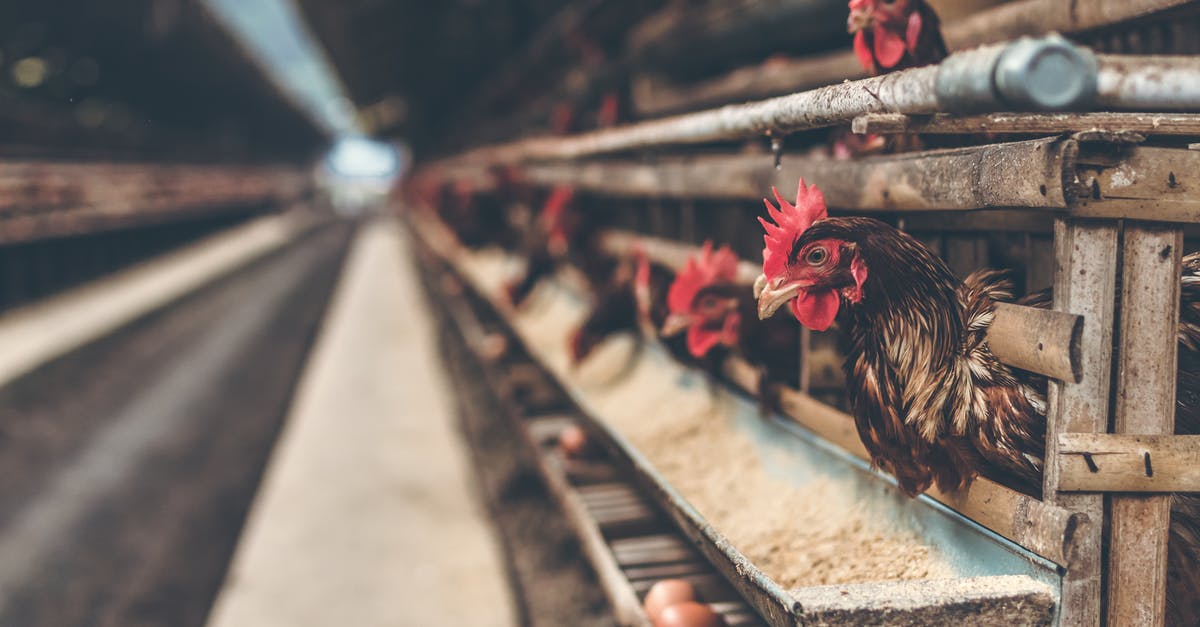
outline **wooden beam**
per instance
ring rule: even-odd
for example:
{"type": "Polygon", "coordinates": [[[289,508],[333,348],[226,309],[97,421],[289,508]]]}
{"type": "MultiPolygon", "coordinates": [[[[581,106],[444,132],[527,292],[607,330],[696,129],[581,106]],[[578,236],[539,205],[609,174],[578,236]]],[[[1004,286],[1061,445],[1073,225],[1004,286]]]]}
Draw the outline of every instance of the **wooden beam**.
{"type": "Polygon", "coordinates": [[[169,165],[146,163],[16,161],[0,161],[0,244],[63,236],[224,212],[237,208],[259,208],[264,205],[291,202],[303,197],[311,188],[311,180],[306,170],[298,168],[169,165]]]}
{"type": "Polygon", "coordinates": [[[1166,435],[1063,434],[1058,437],[1060,491],[1099,492],[1200,492],[1200,436],[1166,435]]]}
{"type": "Polygon", "coordinates": [[[1200,136],[1200,114],[1182,113],[1144,113],[1103,112],[1099,113],[997,113],[978,115],[935,114],[930,116],[912,116],[890,113],[861,116],[852,120],[852,129],[855,133],[894,134],[906,133],[927,134],[970,134],[977,133],[1014,134],[1050,134],[1099,130],[1114,132],[1136,133],[1149,136],[1200,136]]]}
{"type": "Polygon", "coordinates": [[[1098,626],[1101,619],[1101,575],[1104,509],[1103,496],[1059,493],[1059,451],[1054,444],[1061,433],[1093,433],[1107,431],[1110,384],[1118,233],[1116,226],[1104,223],[1059,219],[1055,226],[1054,310],[1082,316],[1083,328],[1080,338],[1080,380],[1051,380],[1048,400],[1047,445],[1044,466],[1043,501],[1081,513],[1080,525],[1074,532],[1075,546],[1063,578],[1060,624],[1064,626],[1098,626]]]}
{"type": "Polygon", "coordinates": [[[1149,221],[1180,222],[1200,222],[1200,151],[1184,149],[1143,146],[1128,146],[1115,151],[1111,148],[1081,149],[1078,158],[1078,177],[1080,190],[1071,204],[1070,214],[1081,217],[1125,218],[1149,221]]]}
{"type": "MultiPolygon", "coordinates": [[[[758,201],[774,186],[785,191],[794,189],[800,178],[821,188],[831,208],[858,211],[929,211],[1019,207],[1042,209],[1065,209],[1067,202],[1063,185],[1063,172],[1075,147],[1073,140],[1046,139],[882,156],[852,161],[785,156],[777,171],[769,155],[702,156],[689,158],[666,158],[651,162],[616,160],[531,164],[520,169],[525,181],[541,186],[569,184],[582,191],[627,198],[663,198],[758,201]]],[[[480,177],[481,169],[463,165],[472,177],[480,177]]],[[[456,165],[445,170],[452,173],[456,165]]]]}
{"type": "Polygon", "coordinates": [[[997,303],[993,320],[987,331],[987,340],[992,353],[1005,364],[1065,381],[1076,382],[1080,381],[1080,338],[1084,320],[1079,316],[1063,312],[1052,311],[1005,303],[997,303]]]}
{"type": "MultiPolygon", "coordinates": [[[[1174,429],[1177,356],[1177,331],[1179,311],[1182,234],[1178,228],[1132,224],[1127,224],[1124,235],[1118,377],[1115,409],[1115,432],[1125,434],[1170,434],[1174,429]]],[[[1167,560],[1171,496],[1120,495],[1112,497],[1108,600],[1108,624],[1159,626],[1164,624],[1167,560]]]]}

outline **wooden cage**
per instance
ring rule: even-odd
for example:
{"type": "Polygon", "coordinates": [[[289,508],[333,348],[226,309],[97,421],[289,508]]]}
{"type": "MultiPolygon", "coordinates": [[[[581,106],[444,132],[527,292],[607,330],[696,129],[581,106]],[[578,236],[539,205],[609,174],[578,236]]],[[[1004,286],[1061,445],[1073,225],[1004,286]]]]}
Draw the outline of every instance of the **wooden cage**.
{"type": "MultiPolygon", "coordinates": [[[[752,283],[760,231],[752,219],[771,186],[790,189],[800,177],[821,187],[833,212],[879,214],[931,246],[960,276],[986,265],[1013,265],[1026,292],[1053,287],[1053,310],[1002,305],[988,333],[989,345],[1002,362],[1051,377],[1043,498],[1039,500],[982,478],[962,493],[928,493],[972,520],[1057,565],[1063,574],[1057,618],[1060,625],[1162,625],[1171,492],[1199,492],[1200,437],[1173,435],[1182,255],[1200,217],[1200,121],[1200,58],[1195,56],[1197,12],[1185,2],[1022,0],[979,9],[946,21],[942,32],[955,57],[979,64],[992,43],[1058,30],[1099,51],[1138,54],[1096,54],[1100,83],[1088,104],[1067,112],[1008,112],[1003,102],[983,111],[960,109],[930,91],[938,65],[865,79],[849,52],[827,51],[687,80],[671,78],[651,62],[686,32],[701,39],[735,32],[736,20],[712,7],[686,16],[678,5],[646,20],[626,37],[627,58],[595,76],[620,75],[632,85],[633,112],[641,121],[559,137],[510,131],[511,142],[472,147],[417,168],[411,186],[465,184],[477,195],[505,194],[502,170],[517,172],[523,184],[544,188],[567,185],[586,195],[582,210],[607,213],[603,247],[619,257],[639,248],[660,264],[678,269],[705,238],[727,240],[743,257],[740,280],[752,283]],[[843,160],[791,147],[823,141],[812,129],[851,125],[853,132],[950,138],[950,147],[843,160]]],[[[858,457],[867,457],[847,414],[811,396],[813,370],[810,366],[783,399],[787,416],[858,457]]],[[[416,233],[453,266],[452,234],[417,202],[407,208],[416,233]]],[[[799,347],[804,365],[836,360],[806,332],[799,347]]],[[[729,360],[727,379],[754,390],[757,372],[745,362],[729,360]]],[[[567,94],[586,101],[598,87],[575,85],[567,94]]]]}

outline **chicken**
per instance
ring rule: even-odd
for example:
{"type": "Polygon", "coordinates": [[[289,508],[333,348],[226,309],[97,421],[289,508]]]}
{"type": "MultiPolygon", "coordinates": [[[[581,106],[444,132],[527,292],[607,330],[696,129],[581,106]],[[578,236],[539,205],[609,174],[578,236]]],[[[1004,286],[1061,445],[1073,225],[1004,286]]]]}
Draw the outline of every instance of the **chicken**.
{"type": "MultiPolygon", "coordinates": [[[[912,237],[880,221],[859,217],[828,217],[821,192],[801,182],[795,205],[778,198],[779,208],[767,202],[770,221],[761,220],[764,227],[763,273],[754,286],[761,318],[768,318],[785,304],[801,324],[820,331],[836,320],[851,341],[845,368],[857,430],[875,465],[893,474],[904,492],[913,497],[936,483],[941,490],[963,489],[979,472],[1035,495],[1040,491],[1047,409],[1045,377],[1002,364],[990,351],[985,337],[996,303],[1014,300],[1003,274],[988,270],[976,272],[959,284],[939,257],[912,237]]],[[[1194,495],[1175,495],[1173,510],[1168,624],[1196,624],[1198,568],[1200,553],[1200,500],[1194,495]]],[[[1195,402],[1200,363],[1200,254],[1184,259],[1177,432],[1196,433],[1198,408],[1195,402]]],[[[1030,306],[1048,307],[1050,294],[1043,292],[1016,302],[1030,306]]]]}
{"type": "Polygon", "coordinates": [[[778,409],[778,395],[781,384],[799,380],[799,331],[794,325],[773,323],[756,318],[756,303],[743,285],[737,282],[738,259],[727,246],[714,251],[711,242],[706,242],[699,253],[690,259],[671,285],[667,298],[669,314],[661,326],[661,335],[668,338],[686,332],[686,348],[693,359],[707,363],[714,370],[727,354],[732,353],[760,366],[758,396],[764,412],[778,409]]]}
{"type": "Polygon", "coordinates": [[[538,282],[554,272],[558,262],[566,253],[570,237],[570,226],[565,215],[574,195],[574,190],[567,186],[560,186],[553,189],[544,204],[527,247],[526,269],[523,275],[509,284],[506,289],[509,300],[514,306],[521,306],[538,282]]]}
{"type": "Polygon", "coordinates": [[[674,274],[661,266],[652,263],[639,245],[628,262],[619,265],[610,283],[596,295],[596,303],[587,317],[571,338],[570,352],[574,365],[582,362],[598,346],[611,336],[622,333],[635,333],[640,342],[649,341],[658,343],[676,360],[686,363],[694,361],[688,353],[683,335],[664,338],[659,335],[659,330],[668,316],[667,293],[674,280],[674,274]]]}
{"type": "Polygon", "coordinates": [[[848,32],[854,35],[853,50],[866,71],[877,74],[940,62],[948,53],[940,32],[940,22],[935,12],[922,0],[849,0],[848,32]]]}

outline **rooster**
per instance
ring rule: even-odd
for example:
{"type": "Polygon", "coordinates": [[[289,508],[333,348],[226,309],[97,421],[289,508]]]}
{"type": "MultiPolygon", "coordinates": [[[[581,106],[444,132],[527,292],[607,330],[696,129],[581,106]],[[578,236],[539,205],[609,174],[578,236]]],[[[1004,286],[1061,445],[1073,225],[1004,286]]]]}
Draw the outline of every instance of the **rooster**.
{"type": "MultiPolygon", "coordinates": [[[[835,320],[851,340],[845,370],[857,429],[874,465],[890,472],[910,497],[935,484],[946,492],[964,488],[979,472],[1036,495],[1040,489],[1046,424],[1047,378],[1002,364],[990,351],[985,337],[997,302],[1013,301],[1010,285],[1000,272],[981,270],[959,283],[944,262],[918,240],[880,221],[859,217],[828,217],[821,191],[801,181],[794,206],[775,193],[779,208],[766,201],[770,221],[759,218],[764,228],[763,273],[754,286],[760,318],[769,318],[785,304],[801,324],[816,330],[827,329],[835,320]]],[[[1196,590],[1200,589],[1200,497],[1175,494],[1172,519],[1169,624],[1197,624],[1196,590]]],[[[1194,402],[1200,365],[1200,255],[1192,254],[1184,260],[1177,432],[1195,433],[1200,410],[1194,402]]],[[[1016,302],[1029,306],[1049,307],[1049,294],[1044,291],[1016,302]]]]}
{"type": "Polygon", "coordinates": [[[714,252],[711,242],[705,242],[700,252],[691,258],[673,282],[667,295],[668,315],[662,324],[661,335],[670,338],[686,332],[686,348],[691,357],[715,370],[726,354],[735,354],[761,366],[758,388],[758,396],[763,412],[779,409],[778,395],[784,383],[797,381],[799,374],[799,331],[794,325],[769,323],[756,317],[756,304],[743,285],[737,282],[738,259],[728,247],[724,246],[714,252]]]}
{"type": "Polygon", "coordinates": [[[853,50],[865,70],[873,74],[883,73],[940,62],[948,53],[940,32],[940,22],[935,12],[922,0],[849,0],[848,32],[854,35],[853,50]]]}

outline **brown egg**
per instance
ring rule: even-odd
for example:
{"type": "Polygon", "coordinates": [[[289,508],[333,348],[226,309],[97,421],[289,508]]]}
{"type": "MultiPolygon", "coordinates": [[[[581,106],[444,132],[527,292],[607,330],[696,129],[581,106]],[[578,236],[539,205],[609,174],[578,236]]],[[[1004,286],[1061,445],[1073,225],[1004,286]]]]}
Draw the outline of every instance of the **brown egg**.
{"type": "Polygon", "coordinates": [[[725,623],[722,617],[710,608],[710,606],[692,601],[687,601],[671,605],[663,610],[655,623],[655,627],[725,627],[725,623]]]}
{"type": "Polygon", "coordinates": [[[593,449],[586,433],[580,426],[571,426],[562,430],[559,435],[559,445],[564,455],[569,458],[576,459],[585,457],[593,453],[593,449]]]}
{"type": "Polygon", "coordinates": [[[643,609],[652,622],[657,622],[661,614],[667,607],[681,603],[695,600],[695,592],[693,586],[686,581],[675,579],[666,579],[655,583],[649,590],[643,601],[643,609]]]}

